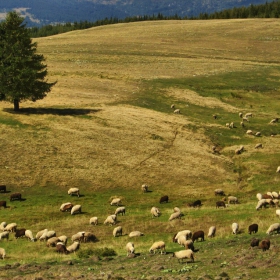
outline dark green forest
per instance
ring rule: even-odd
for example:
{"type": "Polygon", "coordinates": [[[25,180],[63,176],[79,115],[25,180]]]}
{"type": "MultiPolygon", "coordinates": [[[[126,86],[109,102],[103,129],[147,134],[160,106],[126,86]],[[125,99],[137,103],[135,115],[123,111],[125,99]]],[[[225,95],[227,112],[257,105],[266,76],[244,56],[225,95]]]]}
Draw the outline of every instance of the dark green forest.
{"type": "Polygon", "coordinates": [[[209,13],[201,13],[196,17],[193,16],[189,17],[181,17],[177,14],[170,16],[166,16],[160,13],[151,16],[147,15],[141,16],[127,17],[123,19],[120,19],[116,17],[112,18],[105,18],[102,20],[98,20],[94,22],[84,21],[76,22],[68,22],[64,24],[47,25],[40,27],[33,27],[29,29],[31,37],[35,38],[40,37],[50,36],[75,30],[85,29],[93,27],[111,24],[124,23],[142,21],[165,20],[202,20],[221,19],[254,18],[279,18],[280,12],[280,0],[267,3],[264,4],[256,5],[251,4],[250,6],[235,7],[231,9],[226,9],[219,12],[209,13]]]}

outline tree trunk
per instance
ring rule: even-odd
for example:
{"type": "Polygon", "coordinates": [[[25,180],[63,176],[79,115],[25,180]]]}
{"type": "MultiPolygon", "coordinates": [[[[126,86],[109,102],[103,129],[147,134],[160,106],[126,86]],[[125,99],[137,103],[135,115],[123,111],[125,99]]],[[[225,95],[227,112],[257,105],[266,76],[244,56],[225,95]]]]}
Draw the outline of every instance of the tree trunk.
{"type": "Polygon", "coordinates": [[[18,99],[14,99],[14,111],[17,111],[15,112],[19,111],[19,100],[18,99]]]}

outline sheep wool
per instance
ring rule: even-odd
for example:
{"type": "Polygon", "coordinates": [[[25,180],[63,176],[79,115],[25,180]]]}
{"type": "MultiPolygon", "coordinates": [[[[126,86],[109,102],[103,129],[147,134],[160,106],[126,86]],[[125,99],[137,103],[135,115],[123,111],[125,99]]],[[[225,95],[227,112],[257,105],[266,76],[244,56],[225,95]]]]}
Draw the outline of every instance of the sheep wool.
{"type": "Polygon", "coordinates": [[[208,237],[213,238],[215,235],[216,231],[216,227],[215,226],[211,226],[209,229],[208,233],[208,237]]]}
{"type": "Polygon", "coordinates": [[[183,250],[176,252],[173,253],[173,257],[176,257],[180,263],[180,260],[182,263],[183,259],[191,259],[192,262],[194,262],[194,254],[192,250],[190,249],[185,249],[187,250],[183,250]]]}
{"type": "Polygon", "coordinates": [[[129,254],[133,254],[135,250],[134,245],[134,243],[130,242],[129,241],[126,245],[127,257],[129,254]]]}
{"type": "Polygon", "coordinates": [[[6,255],[6,252],[4,248],[0,248],[0,258],[4,259],[6,255]]]}
{"type": "Polygon", "coordinates": [[[157,241],[159,242],[154,242],[150,249],[149,248],[149,253],[152,253],[152,251],[154,255],[158,249],[159,250],[160,250],[162,255],[164,252],[165,254],[165,243],[162,241],[157,241]]]}

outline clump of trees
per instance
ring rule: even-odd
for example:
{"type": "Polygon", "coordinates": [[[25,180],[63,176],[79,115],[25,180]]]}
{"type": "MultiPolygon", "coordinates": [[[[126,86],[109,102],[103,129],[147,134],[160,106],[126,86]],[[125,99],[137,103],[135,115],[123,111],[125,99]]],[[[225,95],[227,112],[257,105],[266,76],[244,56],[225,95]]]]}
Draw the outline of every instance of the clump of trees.
{"type": "Polygon", "coordinates": [[[29,31],[23,23],[24,19],[15,12],[9,12],[7,15],[5,20],[0,23],[0,34],[1,38],[0,43],[0,101],[7,101],[14,104],[14,111],[19,111],[19,105],[21,101],[28,100],[34,101],[41,99],[43,99],[55,84],[57,82],[50,83],[45,80],[47,73],[47,66],[44,62],[44,58],[42,54],[37,54],[37,43],[32,42],[29,31]]]}

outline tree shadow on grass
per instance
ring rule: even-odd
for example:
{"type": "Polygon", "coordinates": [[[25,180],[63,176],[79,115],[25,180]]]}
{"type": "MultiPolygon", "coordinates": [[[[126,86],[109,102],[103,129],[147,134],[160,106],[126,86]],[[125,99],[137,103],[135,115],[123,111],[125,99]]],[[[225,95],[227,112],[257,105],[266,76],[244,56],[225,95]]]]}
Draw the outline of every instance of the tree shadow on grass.
{"type": "Polygon", "coordinates": [[[91,113],[95,113],[101,111],[101,109],[85,109],[79,108],[81,109],[75,108],[22,108],[18,111],[16,112],[11,108],[5,108],[4,111],[13,114],[35,115],[44,115],[44,114],[48,115],[52,115],[71,116],[86,115],[91,113]]]}

